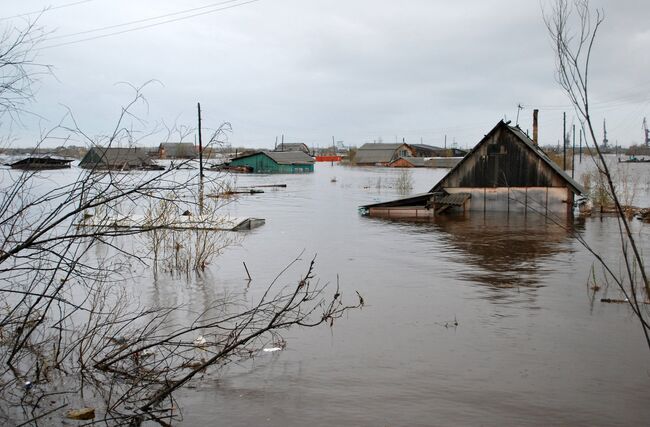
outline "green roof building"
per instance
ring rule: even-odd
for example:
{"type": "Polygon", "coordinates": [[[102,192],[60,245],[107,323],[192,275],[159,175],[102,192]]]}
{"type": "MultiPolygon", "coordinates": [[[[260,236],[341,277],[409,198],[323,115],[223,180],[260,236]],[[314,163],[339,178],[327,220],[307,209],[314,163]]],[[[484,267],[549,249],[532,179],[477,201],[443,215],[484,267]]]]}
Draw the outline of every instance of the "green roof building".
{"type": "Polygon", "coordinates": [[[228,166],[233,167],[242,167],[249,168],[252,173],[310,173],[314,171],[314,164],[315,160],[312,157],[301,151],[274,152],[266,151],[259,151],[237,157],[231,160],[228,166]]]}

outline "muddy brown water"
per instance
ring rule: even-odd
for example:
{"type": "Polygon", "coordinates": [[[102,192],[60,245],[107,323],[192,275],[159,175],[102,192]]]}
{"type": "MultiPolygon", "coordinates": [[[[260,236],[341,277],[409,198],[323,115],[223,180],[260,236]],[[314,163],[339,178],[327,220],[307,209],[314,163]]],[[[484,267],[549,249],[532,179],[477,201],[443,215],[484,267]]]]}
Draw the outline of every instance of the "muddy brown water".
{"type": "MultiPolygon", "coordinates": [[[[264,194],[242,196],[225,209],[236,215],[265,218],[267,224],[246,234],[240,243],[227,249],[201,278],[188,281],[160,275],[156,281],[147,275],[133,287],[140,304],[184,304],[196,313],[225,295],[242,295],[253,305],[274,277],[298,255],[302,260],[289,269],[280,283],[295,283],[315,255],[317,279],[335,285],[338,275],[344,299],[353,300],[358,290],[368,305],[337,321],[333,328],[292,329],[284,333],[287,349],[229,365],[220,372],[198,378],[175,396],[183,411],[183,425],[353,426],[512,425],[650,425],[650,408],[646,395],[650,387],[650,353],[637,322],[625,305],[599,303],[601,297],[621,298],[615,288],[605,286],[593,297],[587,285],[594,259],[569,232],[576,231],[619,269],[617,219],[597,216],[558,225],[543,217],[494,214],[442,218],[432,223],[397,222],[361,217],[357,206],[400,196],[395,184],[402,171],[382,168],[352,168],[319,163],[313,175],[238,175],[236,186],[285,183],[286,189],[266,189],[264,194]],[[253,279],[249,284],[241,261],[245,261],[253,279]]],[[[650,165],[631,165],[623,171],[635,188],[634,203],[650,207],[650,165]]],[[[413,193],[428,191],[445,173],[446,169],[412,169],[413,193]]],[[[634,230],[645,253],[650,253],[649,225],[633,221],[634,230]]],[[[60,183],[60,176],[73,177],[75,170],[43,174],[43,188],[60,183]]]]}
{"type": "MultiPolygon", "coordinates": [[[[563,228],[544,218],[531,216],[476,215],[444,219],[428,224],[397,222],[360,217],[357,206],[400,196],[394,185],[400,170],[355,168],[318,164],[314,175],[238,176],[237,185],[287,183],[287,188],[244,197],[228,208],[240,215],[266,218],[266,225],[249,233],[240,245],[225,252],[204,279],[176,287],[162,280],[153,293],[164,302],[190,302],[198,306],[225,293],[243,292],[252,304],[278,272],[303,251],[302,261],[287,273],[285,283],[293,283],[316,255],[318,280],[334,284],[339,276],[344,297],[353,298],[355,289],[363,295],[368,305],[337,322],[333,328],[295,329],[286,332],[287,349],[225,368],[222,373],[197,379],[178,396],[186,425],[192,425],[428,426],[442,425],[649,425],[650,409],[646,395],[650,387],[650,354],[638,325],[626,305],[599,303],[600,297],[621,297],[614,288],[603,288],[593,300],[587,285],[594,258],[563,228]],[[248,288],[242,262],[246,263],[254,279],[248,288]]],[[[593,217],[563,225],[582,233],[588,242],[618,266],[618,237],[615,217],[593,217]]],[[[428,191],[446,170],[413,170],[414,192],[428,191]]],[[[650,250],[649,225],[633,224],[646,254],[650,250]]],[[[647,197],[647,168],[633,172],[639,176],[638,198],[647,197]]]]}

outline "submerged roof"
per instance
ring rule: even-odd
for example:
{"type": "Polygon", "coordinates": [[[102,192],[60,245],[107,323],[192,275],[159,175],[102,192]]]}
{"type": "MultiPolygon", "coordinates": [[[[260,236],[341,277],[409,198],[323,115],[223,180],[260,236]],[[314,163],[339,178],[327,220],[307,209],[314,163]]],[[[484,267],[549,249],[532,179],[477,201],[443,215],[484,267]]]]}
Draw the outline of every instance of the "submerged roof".
{"type": "Polygon", "coordinates": [[[509,132],[516,137],[516,141],[520,143],[540,159],[571,188],[574,193],[579,194],[585,193],[584,188],[572,178],[544,153],[542,149],[537,145],[517,126],[513,127],[509,125],[501,120],[497,124],[468,154],[441,179],[431,190],[431,192],[438,191],[441,189],[443,183],[450,177],[456,174],[462,166],[476,155],[481,146],[491,139],[498,130],[503,129],[509,132]]]}
{"type": "Polygon", "coordinates": [[[255,151],[257,152],[250,153],[240,156],[233,158],[232,160],[244,159],[250,157],[261,154],[265,155],[271,159],[278,164],[283,164],[287,165],[294,164],[311,164],[315,162],[314,158],[301,151],[284,151],[280,152],[270,151],[255,151]]]}
{"type": "Polygon", "coordinates": [[[358,163],[370,164],[381,163],[387,163],[393,160],[396,150],[407,144],[401,143],[366,143],[359,148],[355,156],[355,162],[358,163]]]}
{"type": "Polygon", "coordinates": [[[392,162],[391,163],[391,164],[398,161],[399,160],[403,160],[409,163],[415,167],[426,167],[425,160],[427,160],[423,157],[418,157],[402,156],[392,162]]]}
{"type": "Polygon", "coordinates": [[[132,166],[152,165],[152,163],[145,150],[137,147],[122,148],[116,147],[100,147],[96,146],[91,148],[81,161],[79,166],[94,165],[119,166],[125,165],[132,166]]]}
{"type": "Polygon", "coordinates": [[[42,157],[28,157],[15,162],[10,164],[10,166],[22,165],[27,164],[34,164],[38,163],[43,164],[65,164],[74,161],[69,159],[55,158],[48,156],[42,157]]]}

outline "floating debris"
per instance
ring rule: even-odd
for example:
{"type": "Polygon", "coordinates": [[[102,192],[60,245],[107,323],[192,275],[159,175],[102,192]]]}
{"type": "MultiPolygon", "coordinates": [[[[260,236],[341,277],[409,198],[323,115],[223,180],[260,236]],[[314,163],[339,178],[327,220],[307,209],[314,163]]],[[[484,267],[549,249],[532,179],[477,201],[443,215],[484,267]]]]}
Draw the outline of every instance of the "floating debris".
{"type": "Polygon", "coordinates": [[[83,408],[71,410],[66,413],[66,417],[70,419],[77,420],[90,420],[95,418],[95,408],[85,407],[83,408]]]}
{"type": "Polygon", "coordinates": [[[280,351],[285,349],[287,344],[285,340],[282,339],[278,341],[273,343],[272,343],[270,347],[263,348],[262,351],[267,352],[275,352],[280,351]]]}
{"type": "Polygon", "coordinates": [[[207,341],[202,335],[199,335],[193,342],[194,345],[198,347],[202,347],[206,345],[207,341]]]}
{"type": "Polygon", "coordinates": [[[81,227],[108,227],[119,228],[140,229],[144,230],[153,229],[202,230],[238,231],[254,229],[264,224],[266,219],[256,218],[249,218],[209,215],[211,216],[191,215],[187,215],[187,210],[183,215],[164,221],[152,220],[144,215],[131,215],[98,217],[93,215],[84,215],[81,220],[77,225],[81,227]]]}

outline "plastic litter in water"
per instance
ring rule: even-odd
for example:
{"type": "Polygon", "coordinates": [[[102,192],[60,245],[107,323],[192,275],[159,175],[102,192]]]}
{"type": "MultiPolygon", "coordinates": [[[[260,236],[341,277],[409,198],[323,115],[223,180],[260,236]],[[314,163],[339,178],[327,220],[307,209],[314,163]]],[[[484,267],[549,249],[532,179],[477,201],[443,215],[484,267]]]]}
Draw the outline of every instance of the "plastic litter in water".
{"type": "Polygon", "coordinates": [[[266,352],[274,352],[282,350],[282,348],[280,347],[270,347],[268,348],[264,348],[263,351],[266,352]]]}

